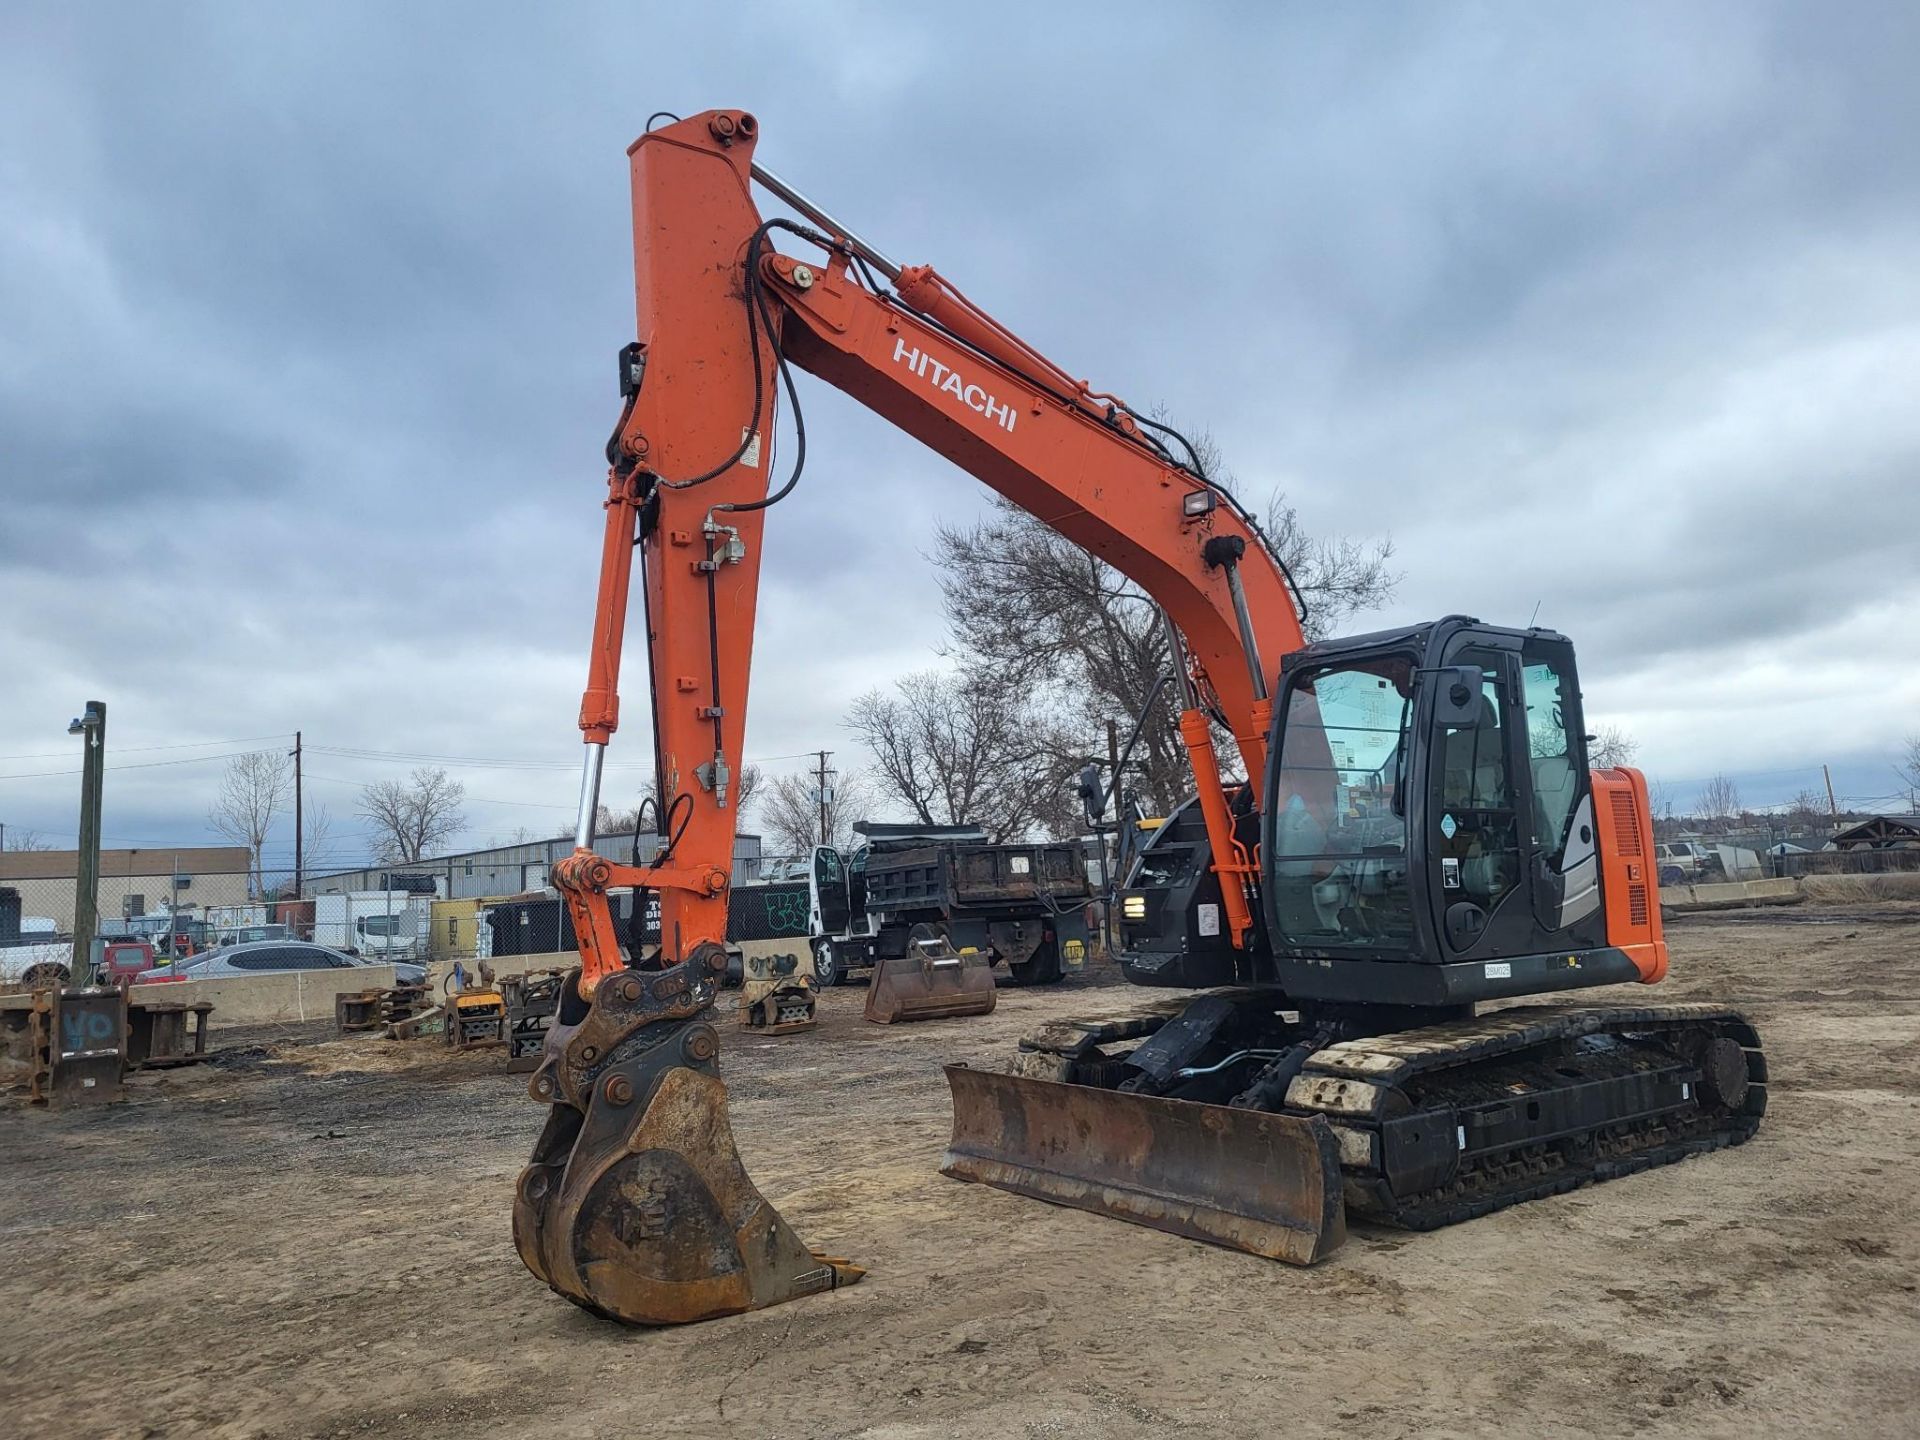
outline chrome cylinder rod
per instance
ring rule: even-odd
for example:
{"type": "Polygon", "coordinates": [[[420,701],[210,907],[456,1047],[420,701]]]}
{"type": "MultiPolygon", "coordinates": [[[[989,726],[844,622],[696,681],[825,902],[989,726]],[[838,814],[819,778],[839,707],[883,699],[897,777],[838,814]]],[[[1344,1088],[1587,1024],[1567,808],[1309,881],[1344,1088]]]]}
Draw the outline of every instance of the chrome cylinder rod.
{"type": "Polygon", "coordinates": [[[1249,671],[1255,699],[1268,699],[1268,690],[1254,630],[1237,563],[1230,563],[1225,567],[1228,586],[1249,671]]]}
{"type": "Polygon", "coordinates": [[[585,746],[575,839],[577,849],[590,849],[594,841],[605,745],[588,741],[585,746]]]}
{"type": "Polygon", "coordinates": [[[752,174],[763,186],[805,217],[844,240],[851,249],[886,276],[889,281],[898,282],[901,269],[899,265],[799,191],[757,162],[752,165],[752,174]]]}
{"type": "Polygon", "coordinates": [[[1159,612],[1170,655],[1170,667],[1175,679],[1182,711],[1195,709],[1198,703],[1188,665],[1183,638],[1167,612],[1162,607],[1159,612]]]}

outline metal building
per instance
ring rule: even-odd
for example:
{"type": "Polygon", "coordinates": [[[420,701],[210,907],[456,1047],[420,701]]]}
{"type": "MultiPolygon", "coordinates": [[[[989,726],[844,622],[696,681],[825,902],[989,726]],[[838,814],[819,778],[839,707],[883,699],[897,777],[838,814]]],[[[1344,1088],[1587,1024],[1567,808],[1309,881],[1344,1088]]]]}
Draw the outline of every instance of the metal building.
{"type": "MultiPolygon", "coordinates": [[[[388,889],[416,889],[446,899],[513,896],[546,889],[552,865],[573,852],[572,837],[559,837],[442,856],[306,877],[302,896],[388,889]]],[[[760,835],[743,833],[734,838],[733,884],[750,884],[760,880],[762,848],[760,835]]],[[[630,835],[598,837],[595,852],[624,863],[633,852],[630,835]]],[[[657,852],[660,840],[652,834],[641,835],[640,854],[643,862],[657,852]]]]}

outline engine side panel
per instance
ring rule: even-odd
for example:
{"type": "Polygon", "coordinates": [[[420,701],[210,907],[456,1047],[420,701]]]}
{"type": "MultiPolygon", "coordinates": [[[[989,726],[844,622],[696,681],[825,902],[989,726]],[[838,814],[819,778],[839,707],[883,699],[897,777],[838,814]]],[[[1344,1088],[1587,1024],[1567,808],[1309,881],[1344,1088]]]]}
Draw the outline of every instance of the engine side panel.
{"type": "Polygon", "coordinates": [[[1608,945],[1631,959],[1641,983],[1658,983],[1667,973],[1668,955],[1657,892],[1654,838],[1649,795],[1645,775],[1633,768],[1595,770],[1592,777],[1596,827],[1599,840],[1608,945]]]}

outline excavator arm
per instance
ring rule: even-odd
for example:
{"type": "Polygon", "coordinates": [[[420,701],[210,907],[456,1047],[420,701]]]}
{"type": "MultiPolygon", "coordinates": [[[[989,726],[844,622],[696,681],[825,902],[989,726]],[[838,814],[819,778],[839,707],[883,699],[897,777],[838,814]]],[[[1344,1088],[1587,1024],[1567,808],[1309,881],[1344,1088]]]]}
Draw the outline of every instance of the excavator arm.
{"type": "Polygon", "coordinates": [[[1063,372],[977,308],[928,266],[901,268],[821,215],[824,230],[762,219],[750,191],[756,173],[811,211],[806,199],[752,164],[758,125],[743,112],[715,111],[650,132],[631,147],[639,342],[621,354],[626,407],[611,443],[606,532],[590,676],[579,720],[589,751],[581,788],[577,853],[557,871],[582,944],[584,994],[625,963],[604,891],[629,884],[660,891],[663,952],[676,959],[723,940],[763,529],[773,465],[775,394],[791,363],[852,396],[1139,584],[1163,608],[1184,651],[1182,724],[1207,818],[1236,943],[1249,933],[1248,858],[1237,845],[1207,717],[1217,715],[1235,738],[1248,776],[1264,770],[1272,668],[1303,640],[1288,580],[1251,518],[1178,447],[1178,436],[1063,372]],[[590,852],[602,753],[620,718],[617,684],[636,538],[644,576],[663,859],[648,867],[613,864],[590,852]],[[781,252],[773,242],[795,237],[814,248],[804,259],[781,252]],[[878,268],[898,293],[861,282],[878,268]]]}
{"type": "Polygon", "coordinates": [[[928,267],[899,267],[753,162],[758,123],[744,111],[713,111],[648,132],[631,149],[638,341],[621,353],[622,415],[611,439],[600,583],[589,677],[578,721],[586,743],[575,851],[552,875],[571,911],[583,966],[564,997],[531,1093],[553,1107],[516,1201],[515,1237],[527,1265],[570,1299],[628,1320],[660,1324],[753,1308],[857,1278],[857,1268],[808,1253],[749,1183],[728,1137],[715,1030],[705,1018],[725,969],[727,906],[764,522],[804,464],[805,433],[788,367],[798,366],[841,389],[1133,580],[1162,608],[1175,651],[1182,721],[1232,942],[1244,947],[1253,935],[1253,858],[1236,839],[1227,779],[1213,745],[1214,720],[1234,736],[1247,777],[1264,773],[1272,681],[1281,656],[1303,642],[1292,586],[1250,515],[1206,473],[1179,435],[1048,362],[928,267]],[[656,759],[658,847],[650,863],[609,859],[593,850],[603,751],[619,724],[618,676],[636,555],[640,564],[656,759]],[[623,943],[607,892],[624,886],[660,895],[658,951],[623,943]],[[814,224],[763,219],[752,196],[758,177],[814,224]],[[775,445],[776,398],[783,387],[793,411],[792,437],[775,445]]]}

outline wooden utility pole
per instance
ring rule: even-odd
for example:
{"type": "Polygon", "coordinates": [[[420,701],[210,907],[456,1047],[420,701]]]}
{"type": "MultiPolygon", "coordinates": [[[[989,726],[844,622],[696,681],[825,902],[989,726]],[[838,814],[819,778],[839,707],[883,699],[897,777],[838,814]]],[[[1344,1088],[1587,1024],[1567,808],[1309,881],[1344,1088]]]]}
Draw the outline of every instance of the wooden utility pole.
{"type": "Polygon", "coordinates": [[[1831,778],[1829,766],[1824,763],[1822,767],[1828,796],[1831,815],[1837,819],[1838,813],[1831,778]]]}
{"type": "Polygon", "coordinates": [[[99,926],[97,913],[101,835],[101,808],[107,709],[103,701],[88,701],[82,718],[70,722],[69,733],[83,736],[83,769],[72,943],[69,970],[73,983],[85,985],[90,980],[93,942],[99,926]]]}
{"type": "Polygon", "coordinates": [[[1117,864],[1122,822],[1122,779],[1120,769],[1120,747],[1116,720],[1109,718],[1106,723],[1109,785],[1108,794],[1114,816],[1113,825],[1114,852],[1113,862],[1109,863],[1106,837],[1096,826],[1096,838],[1099,844],[1103,887],[1102,918],[1102,932],[1103,950],[1110,959],[1117,951],[1120,943],[1115,887],[1112,864],[1117,864]]]}
{"type": "Polygon", "coordinates": [[[302,895],[304,850],[302,778],[302,733],[297,730],[295,734],[295,745],[292,752],[294,767],[295,795],[295,817],[293,897],[297,901],[302,895]]]}
{"type": "Polygon", "coordinates": [[[816,797],[818,809],[819,843],[823,848],[831,845],[829,818],[830,798],[829,798],[827,761],[832,752],[824,749],[817,753],[816,797]]]}

